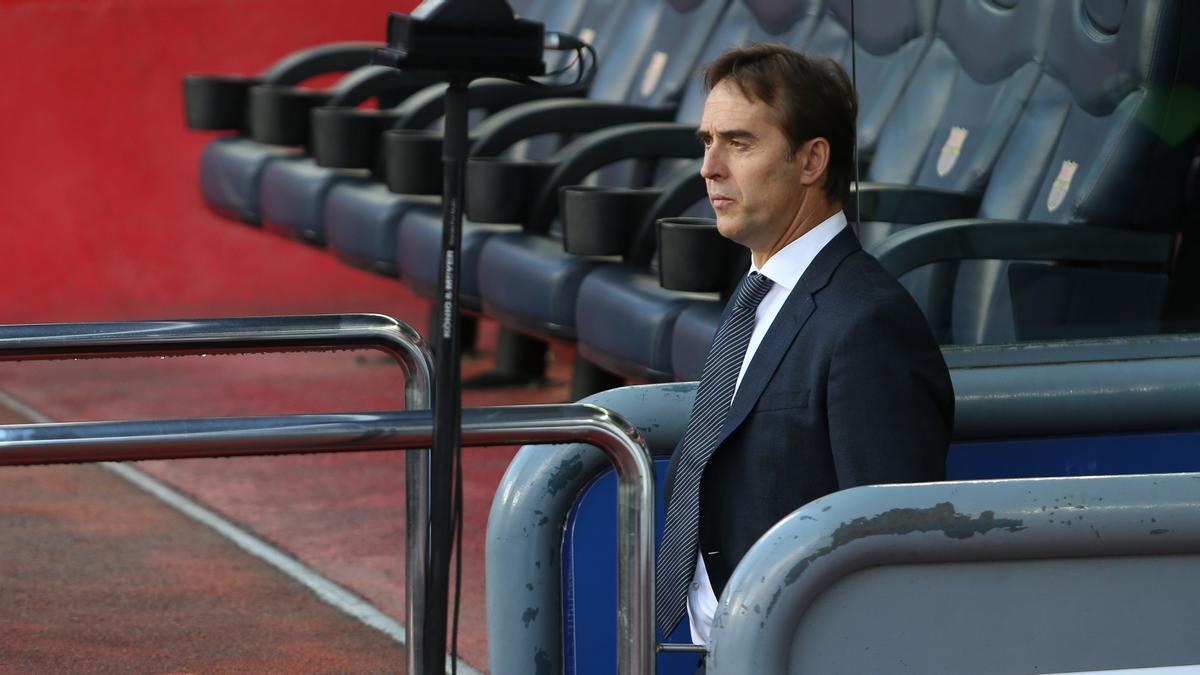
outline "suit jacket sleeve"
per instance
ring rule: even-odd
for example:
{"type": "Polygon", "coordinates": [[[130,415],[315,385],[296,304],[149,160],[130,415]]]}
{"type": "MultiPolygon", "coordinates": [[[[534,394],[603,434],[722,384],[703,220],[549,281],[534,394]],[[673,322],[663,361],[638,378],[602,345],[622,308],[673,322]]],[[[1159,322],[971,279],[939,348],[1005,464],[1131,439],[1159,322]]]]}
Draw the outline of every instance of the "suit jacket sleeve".
{"type": "Polygon", "coordinates": [[[875,304],[862,320],[853,322],[841,336],[831,359],[827,392],[829,433],[839,490],[860,485],[943,480],[953,417],[953,395],[946,365],[920,311],[905,299],[875,304]]]}

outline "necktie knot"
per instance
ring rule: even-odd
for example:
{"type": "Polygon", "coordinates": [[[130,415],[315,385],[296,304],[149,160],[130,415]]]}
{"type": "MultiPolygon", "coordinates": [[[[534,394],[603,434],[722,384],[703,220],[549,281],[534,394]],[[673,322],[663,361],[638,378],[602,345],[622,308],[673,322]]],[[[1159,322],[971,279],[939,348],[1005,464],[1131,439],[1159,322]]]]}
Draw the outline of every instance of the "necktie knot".
{"type": "Polygon", "coordinates": [[[733,300],[737,307],[748,309],[755,309],[775,283],[771,279],[757,272],[751,272],[745,278],[738,288],[733,300]]]}

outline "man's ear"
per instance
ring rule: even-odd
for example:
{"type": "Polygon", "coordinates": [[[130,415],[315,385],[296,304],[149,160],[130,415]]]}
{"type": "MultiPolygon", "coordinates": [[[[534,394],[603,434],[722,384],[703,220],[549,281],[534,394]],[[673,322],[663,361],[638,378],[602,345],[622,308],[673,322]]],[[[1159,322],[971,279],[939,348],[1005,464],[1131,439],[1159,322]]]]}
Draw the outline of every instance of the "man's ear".
{"type": "Polygon", "coordinates": [[[828,141],[822,137],[817,137],[805,142],[797,151],[795,160],[798,164],[799,177],[802,184],[808,187],[823,182],[829,161],[830,149],[828,141]]]}

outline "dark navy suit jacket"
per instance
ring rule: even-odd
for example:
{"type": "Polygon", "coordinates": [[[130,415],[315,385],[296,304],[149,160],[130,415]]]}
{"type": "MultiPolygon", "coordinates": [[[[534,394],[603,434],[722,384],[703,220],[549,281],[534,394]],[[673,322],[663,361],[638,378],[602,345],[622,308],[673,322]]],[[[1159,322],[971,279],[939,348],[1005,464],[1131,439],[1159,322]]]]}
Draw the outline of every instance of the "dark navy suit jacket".
{"type": "MultiPolygon", "coordinates": [[[[719,596],[739,560],[767,529],[803,504],[835,491],[859,485],[943,480],[955,402],[946,365],[922,313],[906,290],[863,250],[849,226],[825,246],[799,280],[761,342],[743,378],[702,479],[699,544],[714,591],[719,596]]],[[[667,485],[672,485],[677,453],[668,468],[667,485]]]]}

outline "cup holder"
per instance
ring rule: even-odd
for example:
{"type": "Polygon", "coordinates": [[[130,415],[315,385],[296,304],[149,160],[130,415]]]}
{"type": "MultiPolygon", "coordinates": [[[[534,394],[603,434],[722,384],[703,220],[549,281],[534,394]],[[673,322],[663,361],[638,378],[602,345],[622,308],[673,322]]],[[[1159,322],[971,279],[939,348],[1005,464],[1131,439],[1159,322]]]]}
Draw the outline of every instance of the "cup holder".
{"type": "Polygon", "coordinates": [[[442,160],[442,137],[439,133],[422,130],[402,130],[392,129],[383,132],[383,163],[388,189],[392,192],[401,194],[438,195],[442,192],[443,181],[442,160]]]}
{"type": "Polygon", "coordinates": [[[559,189],[560,213],[563,219],[564,231],[564,251],[577,255],[600,256],[621,255],[625,253],[638,225],[657,198],[661,195],[661,190],[654,188],[621,188],[578,186],[570,186],[559,189]]]}
{"type": "Polygon", "coordinates": [[[245,129],[249,92],[251,87],[261,84],[261,78],[232,75],[186,75],[183,79],[183,86],[187,127],[196,130],[241,130],[245,129]]]}
{"type": "Polygon", "coordinates": [[[720,235],[715,220],[704,218],[676,217],[660,219],[657,224],[660,284],[666,289],[700,292],[724,292],[728,283],[729,271],[740,264],[746,255],[746,248],[720,235]]]}
{"type": "Polygon", "coordinates": [[[260,85],[250,89],[250,122],[251,138],[262,143],[276,145],[308,145],[310,133],[310,114],[313,109],[327,104],[332,96],[328,92],[277,85],[260,85]]]}
{"type": "Polygon", "coordinates": [[[344,169],[357,168],[375,168],[379,155],[382,134],[394,124],[399,116],[395,111],[326,106],[316,108],[312,115],[312,155],[319,166],[344,169]]]}
{"type": "Polygon", "coordinates": [[[555,165],[551,162],[497,158],[473,158],[468,161],[466,169],[466,216],[476,223],[526,223],[532,204],[555,165]]]}

